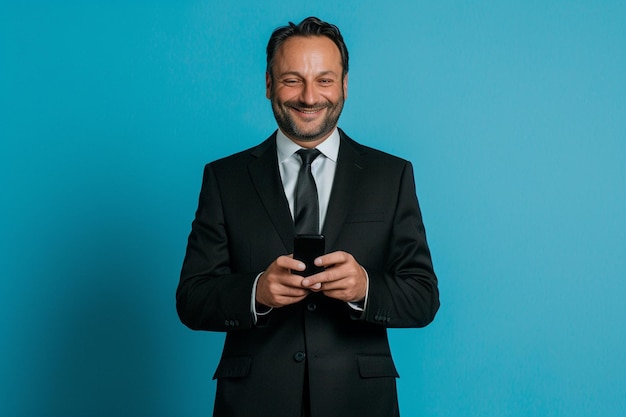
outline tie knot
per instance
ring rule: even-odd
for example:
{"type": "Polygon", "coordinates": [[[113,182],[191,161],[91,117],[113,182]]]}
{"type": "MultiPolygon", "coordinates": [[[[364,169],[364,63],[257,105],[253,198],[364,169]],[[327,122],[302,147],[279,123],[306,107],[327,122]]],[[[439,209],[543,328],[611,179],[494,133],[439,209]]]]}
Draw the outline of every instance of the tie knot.
{"type": "Polygon", "coordinates": [[[311,164],[321,153],[320,151],[314,148],[312,149],[301,149],[297,151],[297,153],[300,157],[302,161],[303,164],[311,164]]]}

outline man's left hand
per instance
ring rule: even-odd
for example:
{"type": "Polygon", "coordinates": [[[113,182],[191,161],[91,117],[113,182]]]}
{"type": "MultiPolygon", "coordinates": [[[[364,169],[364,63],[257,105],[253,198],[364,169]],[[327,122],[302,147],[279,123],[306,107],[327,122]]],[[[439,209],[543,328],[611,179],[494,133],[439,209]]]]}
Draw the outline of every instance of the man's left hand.
{"type": "Polygon", "coordinates": [[[302,286],[314,292],[323,292],[326,296],[346,302],[360,302],[365,298],[367,287],[367,276],[364,270],[351,254],[341,251],[337,251],[322,256],[315,259],[315,266],[325,267],[325,270],[312,276],[307,277],[302,280],[302,286]]]}

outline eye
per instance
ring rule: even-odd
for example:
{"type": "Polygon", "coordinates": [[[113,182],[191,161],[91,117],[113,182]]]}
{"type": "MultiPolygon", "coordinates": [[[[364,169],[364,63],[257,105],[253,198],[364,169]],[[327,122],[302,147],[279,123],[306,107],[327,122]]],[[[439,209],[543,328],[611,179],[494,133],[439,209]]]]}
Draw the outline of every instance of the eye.
{"type": "Polygon", "coordinates": [[[319,82],[322,85],[329,85],[333,83],[335,81],[331,79],[326,79],[325,77],[324,79],[320,79],[319,82]]]}
{"type": "Polygon", "coordinates": [[[287,79],[282,80],[283,84],[291,86],[299,84],[300,80],[291,78],[287,79]]]}

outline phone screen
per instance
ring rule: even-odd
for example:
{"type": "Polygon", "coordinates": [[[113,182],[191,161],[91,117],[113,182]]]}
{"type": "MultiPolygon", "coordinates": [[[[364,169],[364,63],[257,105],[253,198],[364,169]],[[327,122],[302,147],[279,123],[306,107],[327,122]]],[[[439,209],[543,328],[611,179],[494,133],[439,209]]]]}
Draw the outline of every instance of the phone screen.
{"type": "Polygon", "coordinates": [[[305,271],[293,271],[293,273],[306,277],[315,274],[324,270],[324,267],[318,267],[314,265],[314,260],[325,253],[325,237],[322,235],[297,235],[294,240],[294,258],[305,263],[306,267],[305,271]]]}

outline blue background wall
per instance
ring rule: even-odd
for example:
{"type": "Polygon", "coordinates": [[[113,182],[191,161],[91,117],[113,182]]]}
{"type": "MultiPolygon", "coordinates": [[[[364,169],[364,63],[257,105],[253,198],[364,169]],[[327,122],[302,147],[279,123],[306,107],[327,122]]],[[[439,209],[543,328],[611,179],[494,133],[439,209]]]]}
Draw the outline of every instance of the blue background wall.
{"type": "Polygon", "coordinates": [[[223,335],[189,331],[179,323],[174,310],[174,293],[205,163],[259,142],[276,128],[264,91],[264,46],[274,27],[314,14],[340,25],[351,52],[350,93],[340,125],[356,140],[411,159],[441,288],[442,309],[430,328],[391,331],[392,346],[401,375],[399,391],[403,416],[626,416],[626,52],[626,5],[617,1],[432,2],[294,1],[207,1],[13,2],[2,0],[0,10],[0,414],[6,416],[209,416],[215,387],[210,378],[218,361],[223,335]]]}

